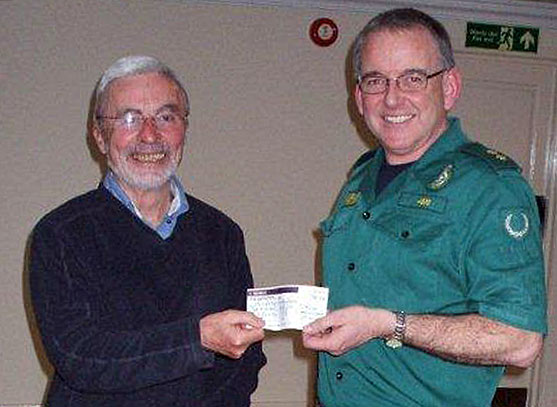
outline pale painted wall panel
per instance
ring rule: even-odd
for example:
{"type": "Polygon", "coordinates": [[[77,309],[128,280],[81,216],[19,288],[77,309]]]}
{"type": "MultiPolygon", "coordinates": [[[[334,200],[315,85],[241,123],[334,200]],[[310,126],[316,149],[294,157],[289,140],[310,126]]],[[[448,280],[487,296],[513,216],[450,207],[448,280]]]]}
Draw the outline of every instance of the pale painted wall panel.
{"type": "MultiPolygon", "coordinates": [[[[352,161],[366,148],[355,133],[347,112],[344,60],[352,33],[345,31],[338,43],[327,49],[317,48],[307,37],[308,25],[320,13],[283,9],[195,5],[156,1],[112,2],[57,0],[41,2],[25,0],[0,2],[0,20],[2,44],[1,73],[1,169],[3,175],[0,282],[0,324],[4,333],[0,337],[0,403],[16,404],[41,402],[48,368],[36,334],[30,335],[30,312],[22,278],[27,235],[39,217],[68,198],[96,186],[100,173],[85,140],[90,95],[101,71],[122,54],[143,53],[160,57],[182,75],[193,104],[185,158],[180,173],[189,191],[223,209],[243,226],[256,284],[314,283],[316,241],[312,233],[329,209],[352,161]]],[[[281,402],[294,406],[314,397],[311,382],[313,355],[303,350],[295,334],[270,335],[264,346],[270,361],[261,376],[261,385],[254,398],[259,402],[281,402]]],[[[346,27],[353,17],[339,14],[336,22],[346,27]]]]}
{"type": "MultiPolygon", "coordinates": [[[[355,131],[362,123],[352,123],[345,71],[347,51],[354,36],[370,17],[369,13],[332,11],[304,8],[252,7],[170,1],[19,0],[0,2],[0,170],[2,174],[0,252],[0,405],[36,405],[41,402],[49,369],[33,326],[23,273],[28,235],[38,218],[68,198],[95,187],[101,174],[88,145],[86,126],[90,95],[101,71],[122,54],[143,53],[160,57],[182,75],[192,101],[192,113],[185,158],[179,173],[189,191],[224,210],[243,226],[256,284],[313,283],[317,277],[315,232],[319,222],[328,212],[352,162],[367,148],[368,138],[355,131]],[[338,42],[328,48],[318,48],[308,40],[307,31],[312,19],[324,16],[333,17],[341,30],[338,42]]],[[[305,406],[313,399],[313,354],[302,349],[297,333],[269,334],[264,346],[269,359],[254,399],[260,407],[305,406]]],[[[457,48],[462,48],[464,20],[449,23],[457,48]]],[[[544,42],[539,53],[555,58],[556,41],[544,42]]]]}

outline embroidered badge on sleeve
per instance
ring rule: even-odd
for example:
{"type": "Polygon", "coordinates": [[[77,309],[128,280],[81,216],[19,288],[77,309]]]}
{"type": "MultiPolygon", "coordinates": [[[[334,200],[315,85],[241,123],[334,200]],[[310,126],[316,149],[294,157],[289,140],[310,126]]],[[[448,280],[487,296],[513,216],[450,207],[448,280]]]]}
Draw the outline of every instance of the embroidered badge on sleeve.
{"type": "Polygon", "coordinates": [[[526,213],[519,209],[513,209],[506,212],[504,219],[504,225],[505,229],[509,236],[515,239],[520,239],[527,235],[530,227],[530,221],[526,213]]]}

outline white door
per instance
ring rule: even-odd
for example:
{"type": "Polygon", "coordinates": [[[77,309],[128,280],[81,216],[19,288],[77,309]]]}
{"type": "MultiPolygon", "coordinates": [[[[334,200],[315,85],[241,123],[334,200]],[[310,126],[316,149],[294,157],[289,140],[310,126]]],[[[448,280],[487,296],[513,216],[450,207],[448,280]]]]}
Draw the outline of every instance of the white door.
{"type": "MultiPolygon", "coordinates": [[[[529,180],[537,195],[553,198],[555,194],[552,187],[553,175],[554,123],[556,92],[555,64],[538,59],[497,52],[490,53],[467,51],[457,53],[457,63],[463,74],[464,86],[462,96],[457,105],[454,113],[462,118],[462,123],[465,130],[471,137],[505,153],[513,158],[523,169],[524,176],[529,180]]],[[[554,342],[551,335],[546,342],[545,355],[535,367],[526,370],[516,369],[508,369],[500,387],[525,387],[529,389],[529,407],[538,406],[537,401],[544,389],[543,382],[551,373],[549,360],[556,358],[550,355],[554,342]]],[[[554,298],[557,291],[551,275],[552,270],[556,270],[555,260],[550,255],[552,244],[552,230],[553,208],[549,207],[546,215],[545,244],[547,265],[548,291],[550,298],[554,298]]],[[[554,206],[554,198],[549,203],[554,206]]],[[[554,405],[548,401],[544,405],[554,405]]]]}

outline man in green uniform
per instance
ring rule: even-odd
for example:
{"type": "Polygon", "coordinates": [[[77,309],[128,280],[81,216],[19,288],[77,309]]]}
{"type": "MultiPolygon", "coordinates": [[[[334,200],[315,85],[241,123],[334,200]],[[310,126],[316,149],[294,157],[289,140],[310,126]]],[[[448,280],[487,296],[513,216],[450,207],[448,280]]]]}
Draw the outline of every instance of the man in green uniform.
{"type": "Polygon", "coordinates": [[[505,155],[470,141],[461,129],[458,119],[447,116],[461,92],[461,76],[455,64],[448,34],[438,21],[415,9],[395,9],[376,16],[362,31],[354,44],[355,97],[359,111],[381,147],[366,154],[357,161],[330,217],[322,223],[324,283],[330,288],[330,314],[305,327],[303,335],[305,347],[319,351],[319,398],[323,407],[489,407],[505,365],[530,366],[541,351],[546,325],[546,304],[540,223],[534,197],[518,166],[505,155]]]}

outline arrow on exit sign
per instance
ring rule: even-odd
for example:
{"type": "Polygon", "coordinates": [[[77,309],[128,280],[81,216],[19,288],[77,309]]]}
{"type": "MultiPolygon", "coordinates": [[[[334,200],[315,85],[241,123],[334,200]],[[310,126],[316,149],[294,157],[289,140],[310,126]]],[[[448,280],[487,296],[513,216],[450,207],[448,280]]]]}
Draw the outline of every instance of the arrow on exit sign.
{"type": "Polygon", "coordinates": [[[468,22],[466,32],[466,40],[465,47],[471,47],[493,49],[504,51],[528,52],[537,53],[539,38],[539,28],[519,26],[487,24],[468,22]]]}

